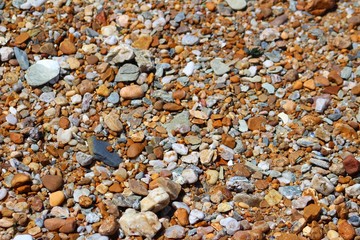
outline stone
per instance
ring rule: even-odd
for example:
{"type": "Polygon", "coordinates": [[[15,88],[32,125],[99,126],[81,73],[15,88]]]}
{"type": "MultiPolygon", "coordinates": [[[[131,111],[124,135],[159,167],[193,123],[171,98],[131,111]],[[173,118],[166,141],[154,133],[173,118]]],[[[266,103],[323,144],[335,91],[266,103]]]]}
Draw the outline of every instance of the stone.
{"type": "Polygon", "coordinates": [[[8,192],[6,188],[0,188],[0,201],[6,198],[8,192]]]}
{"type": "Polygon", "coordinates": [[[143,49],[145,50],[149,49],[150,46],[153,40],[153,38],[149,35],[140,35],[140,36],[137,40],[133,42],[132,46],[135,48],[143,49]]]}
{"type": "Polygon", "coordinates": [[[112,167],[118,167],[122,160],[118,154],[114,151],[109,153],[108,149],[111,145],[107,142],[99,140],[97,140],[95,136],[92,136],[87,139],[87,141],[89,148],[90,153],[94,158],[95,159],[99,160],[112,167]]]}
{"type": "Polygon", "coordinates": [[[181,155],[183,155],[183,156],[188,154],[188,150],[189,150],[184,144],[174,143],[172,145],[172,149],[177,153],[181,155]]]}
{"type": "Polygon", "coordinates": [[[127,156],[130,158],[135,158],[139,156],[144,149],[145,147],[146,146],[142,143],[135,143],[131,144],[129,148],[127,150],[127,156]]]}
{"type": "Polygon", "coordinates": [[[45,60],[40,60],[38,61],[27,69],[25,76],[25,78],[27,82],[30,86],[35,87],[43,85],[51,81],[55,81],[58,80],[59,75],[60,71],[60,67],[59,63],[53,60],[43,59],[45,60]]]}
{"type": "Polygon", "coordinates": [[[44,221],[44,227],[48,229],[50,231],[57,231],[64,225],[65,225],[66,220],[61,218],[49,218],[44,221]]]}
{"type": "Polygon", "coordinates": [[[360,161],[359,161],[352,155],[348,155],[350,156],[345,157],[343,161],[343,163],[346,173],[350,175],[355,175],[360,172],[360,161]]]}
{"type": "Polygon", "coordinates": [[[351,240],[355,238],[356,234],[354,227],[345,220],[344,219],[340,219],[337,225],[338,231],[338,232],[343,239],[346,240],[351,240]]]}
{"type": "Polygon", "coordinates": [[[210,63],[210,65],[215,74],[219,76],[223,75],[228,72],[230,71],[230,67],[224,63],[223,63],[221,59],[215,58],[217,59],[213,59],[210,63]]]}
{"type": "Polygon", "coordinates": [[[183,171],[181,175],[185,180],[186,183],[191,184],[192,184],[198,181],[198,175],[193,169],[189,168],[184,170],[183,171]]]}
{"type": "Polygon", "coordinates": [[[102,222],[98,230],[101,235],[106,236],[111,236],[113,235],[119,230],[120,224],[119,224],[114,216],[110,215],[111,216],[106,217],[102,222]]]}
{"type": "Polygon", "coordinates": [[[31,183],[31,179],[29,175],[22,173],[19,173],[15,174],[11,181],[11,186],[14,188],[20,187],[21,186],[26,185],[31,183]]]}
{"type": "Polygon", "coordinates": [[[57,132],[57,141],[62,144],[67,144],[72,138],[72,129],[65,129],[59,128],[57,132]]]}
{"type": "Polygon", "coordinates": [[[319,16],[323,15],[329,11],[334,9],[336,6],[336,1],[334,0],[310,0],[305,7],[305,10],[314,15],[319,16]]]}
{"type": "Polygon", "coordinates": [[[57,56],[57,52],[53,44],[51,43],[46,43],[44,44],[40,47],[40,51],[41,53],[53,56],[57,56]]]}
{"type": "Polygon", "coordinates": [[[326,196],[332,193],[333,192],[335,188],[328,178],[323,177],[319,174],[315,174],[311,182],[312,189],[313,188],[326,196]]]}
{"type": "Polygon", "coordinates": [[[120,63],[124,63],[122,62],[128,61],[134,58],[135,56],[134,50],[131,46],[122,43],[117,46],[111,48],[107,55],[105,56],[104,60],[107,62],[115,64],[120,63]]]}
{"type": "Polygon", "coordinates": [[[133,209],[127,209],[120,219],[120,226],[126,236],[143,236],[147,238],[152,239],[155,235],[161,228],[161,224],[157,216],[152,212],[146,211],[148,212],[142,212],[138,213],[133,209]]]}
{"type": "Polygon", "coordinates": [[[65,193],[64,195],[63,191],[57,191],[52,193],[51,193],[49,197],[49,203],[51,207],[58,206],[62,205],[65,200],[65,193]]]}
{"type": "Polygon", "coordinates": [[[33,240],[33,237],[31,235],[27,234],[20,234],[16,235],[13,239],[14,240],[33,240]]]}
{"type": "Polygon", "coordinates": [[[360,194],[360,184],[358,183],[357,183],[353,185],[345,188],[345,193],[351,197],[358,197],[360,194]]]}
{"type": "Polygon", "coordinates": [[[115,132],[121,132],[123,129],[123,125],[120,120],[120,116],[117,114],[113,112],[108,113],[110,114],[105,115],[104,120],[105,125],[111,130],[115,132]]]}
{"type": "Polygon", "coordinates": [[[161,210],[167,206],[170,202],[170,198],[169,194],[162,188],[160,187],[149,191],[149,193],[145,198],[140,201],[141,209],[142,212],[150,211],[157,212],[161,210]]]}
{"type": "Polygon", "coordinates": [[[174,239],[183,239],[185,236],[185,228],[179,225],[173,225],[165,230],[164,236],[167,238],[174,239]]]}
{"type": "Polygon", "coordinates": [[[174,213],[174,215],[177,219],[181,226],[187,226],[189,223],[189,214],[187,210],[183,208],[178,208],[174,213]]]}
{"type": "Polygon", "coordinates": [[[93,93],[95,88],[93,82],[89,80],[83,80],[77,87],[79,91],[80,94],[83,95],[86,93],[93,93]]]}
{"type": "Polygon", "coordinates": [[[62,233],[66,233],[66,234],[75,232],[76,230],[77,225],[76,223],[76,219],[72,217],[73,218],[67,218],[65,221],[64,225],[60,227],[59,232],[62,233]]]}
{"type": "Polygon", "coordinates": [[[255,117],[249,118],[247,124],[249,129],[252,131],[258,130],[263,131],[265,130],[266,118],[262,116],[258,116],[260,117],[255,117]]]}
{"type": "Polygon", "coordinates": [[[192,75],[195,68],[195,63],[191,61],[192,62],[187,63],[187,64],[183,70],[182,71],[185,75],[189,77],[190,76],[192,75]]]}
{"type": "Polygon", "coordinates": [[[190,34],[186,34],[186,36],[185,34],[181,41],[182,45],[187,46],[191,46],[197,44],[199,42],[199,38],[196,36],[190,34]]]}
{"type": "Polygon", "coordinates": [[[51,192],[57,191],[58,190],[62,188],[63,182],[63,178],[61,176],[55,175],[43,175],[45,176],[41,177],[41,180],[44,186],[51,192]]]}
{"type": "Polygon", "coordinates": [[[179,111],[183,109],[184,107],[175,103],[167,103],[163,105],[163,109],[167,111],[173,112],[174,111],[179,111]]]}
{"type": "Polygon", "coordinates": [[[16,144],[20,144],[24,142],[24,138],[22,134],[20,133],[11,132],[9,136],[10,136],[10,140],[16,144]]]}
{"type": "Polygon", "coordinates": [[[226,1],[230,7],[234,10],[242,10],[246,8],[247,4],[246,0],[226,0],[226,1]]]}
{"type": "Polygon", "coordinates": [[[30,66],[27,54],[26,53],[26,52],[16,47],[14,47],[14,51],[17,62],[18,60],[19,65],[22,70],[27,70],[29,67],[30,66]]]}
{"type": "Polygon", "coordinates": [[[84,208],[88,208],[91,207],[93,202],[92,198],[89,198],[91,197],[85,195],[81,195],[79,198],[79,205],[84,208]]]}
{"type": "Polygon", "coordinates": [[[14,220],[11,218],[6,217],[2,217],[0,220],[0,227],[3,228],[9,228],[13,226],[14,224],[14,220]]]}
{"type": "Polygon", "coordinates": [[[266,194],[264,198],[266,201],[270,206],[274,206],[281,202],[282,198],[282,195],[277,191],[275,189],[271,189],[268,193],[269,194],[266,194]]]}
{"type": "Polygon", "coordinates": [[[251,207],[258,207],[263,199],[263,197],[259,195],[248,194],[244,193],[239,193],[235,195],[233,199],[234,202],[241,202],[246,204],[251,207]]]}
{"type": "Polygon", "coordinates": [[[303,215],[306,221],[309,222],[316,221],[319,217],[321,213],[321,207],[319,205],[315,204],[310,204],[304,208],[304,212],[303,215]]]}
{"type": "Polygon", "coordinates": [[[106,85],[101,85],[96,91],[99,96],[108,97],[110,95],[111,91],[106,85]]]}
{"type": "Polygon", "coordinates": [[[82,166],[86,166],[90,165],[93,161],[94,157],[90,155],[82,152],[77,152],[76,155],[76,159],[78,163],[82,166]]]}
{"type": "Polygon", "coordinates": [[[148,194],[148,191],[145,184],[134,179],[130,179],[128,183],[129,183],[129,187],[132,192],[138,195],[145,196],[149,195],[148,194]]]}
{"type": "Polygon", "coordinates": [[[206,182],[211,185],[217,184],[216,183],[218,180],[219,176],[219,172],[215,170],[208,169],[206,172],[206,182]]]}
{"type": "Polygon", "coordinates": [[[199,221],[204,219],[205,218],[205,214],[201,211],[196,209],[194,209],[190,211],[189,218],[189,223],[192,224],[193,224],[199,221]]]}
{"type": "Polygon", "coordinates": [[[137,85],[132,85],[124,87],[120,90],[120,96],[125,99],[133,99],[142,98],[145,94],[141,86],[137,85]]]}
{"type": "Polygon", "coordinates": [[[26,32],[23,32],[16,37],[15,38],[15,44],[18,45],[19,45],[25,42],[30,39],[30,35],[26,32]]]}
{"type": "Polygon", "coordinates": [[[120,68],[115,78],[115,81],[118,82],[129,82],[136,81],[139,75],[140,71],[139,67],[133,64],[126,63],[121,67],[120,68]]]}
{"type": "Polygon", "coordinates": [[[162,188],[167,192],[170,197],[170,200],[174,200],[177,199],[182,189],[180,184],[173,181],[167,178],[161,177],[160,177],[156,179],[156,181],[157,185],[162,188]]]}
{"type": "Polygon", "coordinates": [[[2,62],[6,62],[10,60],[14,55],[14,51],[13,48],[9,47],[4,47],[0,48],[0,59],[2,62]]]}
{"type": "Polygon", "coordinates": [[[136,49],[134,50],[135,54],[135,58],[137,65],[139,68],[141,72],[149,72],[153,70],[154,68],[154,59],[151,52],[148,50],[144,50],[136,49]]]}
{"type": "Polygon", "coordinates": [[[334,126],[333,133],[332,131],[333,136],[341,135],[344,139],[346,139],[350,141],[352,141],[358,138],[358,135],[354,128],[353,128],[347,124],[343,123],[337,122],[333,124],[335,125],[334,126]]]}

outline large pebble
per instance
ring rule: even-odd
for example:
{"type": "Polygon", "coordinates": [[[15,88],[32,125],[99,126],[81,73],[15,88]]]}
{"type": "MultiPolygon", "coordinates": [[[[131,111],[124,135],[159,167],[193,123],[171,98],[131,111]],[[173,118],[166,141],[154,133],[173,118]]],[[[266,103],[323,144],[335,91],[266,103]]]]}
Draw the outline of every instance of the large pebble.
{"type": "Polygon", "coordinates": [[[161,228],[161,224],[157,216],[152,212],[141,212],[139,213],[135,211],[137,210],[131,209],[127,209],[120,219],[120,225],[126,236],[143,236],[152,239],[155,235],[161,228]]]}
{"type": "Polygon", "coordinates": [[[319,174],[315,174],[311,182],[311,185],[314,189],[323,194],[326,196],[330,194],[334,191],[335,188],[328,178],[324,177],[319,174]]]}
{"type": "Polygon", "coordinates": [[[29,85],[34,87],[43,85],[44,84],[53,80],[57,80],[59,76],[60,70],[60,66],[57,61],[51,60],[46,59],[44,60],[40,60],[38,61],[33,65],[28,68],[25,75],[26,80],[29,85]]]}
{"type": "Polygon", "coordinates": [[[140,70],[136,65],[126,63],[128,64],[125,64],[121,67],[120,68],[117,75],[116,74],[115,81],[118,82],[129,82],[137,80],[138,76],[139,76],[140,70]]]}
{"type": "Polygon", "coordinates": [[[142,212],[149,211],[157,212],[161,210],[166,207],[169,203],[170,202],[170,198],[169,194],[162,188],[160,187],[149,191],[149,194],[145,198],[141,200],[140,205],[141,203],[141,210],[142,212]]]}
{"type": "Polygon", "coordinates": [[[63,184],[63,178],[61,176],[55,175],[46,175],[41,178],[43,184],[49,191],[53,192],[58,190],[61,189],[61,188],[63,184]]]}
{"type": "Polygon", "coordinates": [[[230,67],[226,64],[221,61],[221,59],[216,58],[210,62],[210,65],[215,74],[220,76],[225,74],[226,73],[230,71],[230,67]]]}
{"type": "Polygon", "coordinates": [[[181,239],[185,237],[185,228],[179,225],[175,225],[166,229],[164,235],[166,238],[175,239],[181,239]]]}
{"type": "Polygon", "coordinates": [[[33,237],[31,235],[27,234],[19,234],[21,235],[17,235],[12,239],[15,240],[33,240],[33,237]]]}
{"type": "Polygon", "coordinates": [[[232,9],[237,10],[242,10],[246,8],[247,4],[246,0],[226,0],[226,1],[232,9]]]}
{"type": "Polygon", "coordinates": [[[9,47],[3,47],[1,48],[0,49],[0,60],[3,62],[9,61],[14,55],[14,51],[13,48],[9,47]]]}
{"type": "Polygon", "coordinates": [[[111,152],[108,151],[108,147],[111,145],[108,142],[97,140],[95,136],[92,136],[87,139],[90,153],[95,159],[102,161],[107,165],[114,167],[118,167],[122,160],[119,155],[115,151],[111,152]]]}
{"type": "Polygon", "coordinates": [[[144,95],[145,94],[141,86],[137,85],[131,85],[129,86],[123,87],[120,91],[120,96],[125,99],[133,99],[142,98],[144,95]]]}

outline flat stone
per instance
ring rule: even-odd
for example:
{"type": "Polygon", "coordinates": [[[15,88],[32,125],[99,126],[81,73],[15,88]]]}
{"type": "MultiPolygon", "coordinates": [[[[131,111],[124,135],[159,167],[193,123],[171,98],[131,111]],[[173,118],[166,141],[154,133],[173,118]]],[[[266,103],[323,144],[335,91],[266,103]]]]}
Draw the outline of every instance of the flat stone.
{"type": "Polygon", "coordinates": [[[142,98],[145,94],[141,86],[137,85],[132,85],[124,87],[120,90],[120,96],[125,99],[133,99],[142,98]]]}
{"type": "Polygon", "coordinates": [[[359,161],[352,155],[350,155],[345,158],[344,157],[343,163],[346,173],[350,175],[355,175],[360,172],[360,161],[359,161]]]}
{"type": "Polygon", "coordinates": [[[120,219],[120,225],[126,236],[143,236],[152,239],[155,235],[161,228],[161,224],[157,216],[152,212],[146,211],[148,212],[142,212],[138,213],[133,209],[127,209],[120,219]]]}
{"type": "Polygon", "coordinates": [[[153,41],[153,38],[149,35],[142,35],[131,45],[135,48],[143,49],[145,50],[149,49],[150,46],[152,41],[153,41]]]}
{"type": "Polygon", "coordinates": [[[120,120],[120,116],[117,114],[113,112],[108,113],[110,114],[105,115],[104,120],[105,125],[111,130],[115,132],[121,132],[123,129],[123,125],[120,120]]]}
{"type": "Polygon", "coordinates": [[[160,177],[156,179],[156,181],[159,187],[163,188],[168,194],[170,196],[170,200],[174,201],[173,200],[177,199],[182,189],[180,184],[173,181],[169,179],[162,177],[160,177]]]}
{"type": "Polygon", "coordinates": [[[49,191],[53,192],[58,190],[62,188],[63,182],[63,178],[61,176],[55,175],[44,175],[41,179],[43,184],[49,191]]]}
{"type": "Polygon", "coordinates": [[[27,174],[22,173],[18,173],[16,174],[15,174],[11,181],[11,185],[13,188],[17,188],[17,187],[25,185],[31,183],[31,179],[29,175],[27,174]]]}
{"type": "Polygon", "coordinates": [[[95,136],[92,136],[87,139],[89,150],[92,156],[97,160],[99,160],[112,167],[118,167],[122,160],[118,154],[114,151],[115,152],[109,152],[107,148],[111,145],[107,142],[99,140],[97,140],[95,136]]]}
{"type": "Polygon", "coordinates": [[[315,220],[317,220],[321,213],[321,207],[319,205],[315,204],[310,204],[304,208],[304,213],[303,215],[306,220],[306,221],[311,222],[315,220]]]}
{"type": "Polygon", "coordinates": [[[230,71],[230,67],[224,63],[223,63],[221,59],[216,59],[218,58],[214,59],[210,62],[210,65],[215,74],[219,76],[223,75],[228,72],[230,71]]]}
{"type": "Polygon", "coordinates": [[[281,202],[282,198],[282,195],[277,191],[273,189],[272,190],[271,189],[267,195],[266,194],[264,198],[270,206],[274,206],[281,202]]]}
{"type": "Polygon", "coordinates": [[[233,10],[242,10],[246,8],[247,4],[246,0],[226,0],[226,1],[233,10]]]}
{"type": "Polygon", "coordinates": [[[115,47],[112,47],[108,53],[105,57],[104,60],[107,62],[114,63],[112,64],[122,63],[126,61],[128,61],[134,58],[135,56],[134,50],[131,46],[122,43],[115,47]]]}
{"type": "Polygon", "coordinates": [[[329,179],[321,176],[322,175],[317,174],[316,173],[311,182],[311,185],[314,189],[323,194],[326,196],[330,194],[334,191],[335,187],[334,186],[330,181],[329,179]]]}
{"type": "Polygon", "coordinates": [[[195,36],[190,34],[186,34],[186,36],[185,34],[181,41],[182,45],[189,45],[189,46],[197,44],[199,42],[199,38],[195,36]]]}
{"type": "Polygon", "coordinates": [[[48,82],[58,79],[60,71],[60,65],[55,61],[46,59],[44,60],[40,60],[38,61],[33,65],[28,68],[25,75],[26,80],[29,85],[35,87],[40,86],[48,82]]]}
{"type": "Polygon", "coordinates": [[[28,69],[30,65],[28,60],[28,56],[27,56],[26,52],[16,47],[14,47],[14,51],[16,59],[18,62],[22,70],[26,70],[28,69]]]}
{"type": "Polygon", "coordinates": [[[138,76],[139,76],[140,70],[136,65],[127,63],[128,64],[125,64],[121,67],[120,68],[115,78],[115,81],[118,82],[129,82],[137,80],[138,76]]]}
{"type": "Polygon", "coordinates": [[[134,179],[130,179],[129,182],[129,187],[132,192],[138,195],[145,196],[149,195],[148,194],[148,191],[144,183],[138,181],[134,179]]]}

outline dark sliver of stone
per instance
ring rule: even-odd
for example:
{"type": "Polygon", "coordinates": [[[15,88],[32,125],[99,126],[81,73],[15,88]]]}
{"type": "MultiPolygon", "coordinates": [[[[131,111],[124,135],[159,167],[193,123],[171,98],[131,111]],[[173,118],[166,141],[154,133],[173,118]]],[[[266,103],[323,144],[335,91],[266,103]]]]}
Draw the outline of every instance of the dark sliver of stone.
{"type": "Polygon", "coordinates": [[[92,156],[97,160],[99,160],[103,162],[107,165],[113,167],[118,167],[121,162],[122,162],[122,158],[115,152],[109,152],[107,148],[107,147],[111,145],[109,143],[105,141],[97,140],[95,136],[90,136],[87,140],[89,146],[89,150],[92,156]]]}

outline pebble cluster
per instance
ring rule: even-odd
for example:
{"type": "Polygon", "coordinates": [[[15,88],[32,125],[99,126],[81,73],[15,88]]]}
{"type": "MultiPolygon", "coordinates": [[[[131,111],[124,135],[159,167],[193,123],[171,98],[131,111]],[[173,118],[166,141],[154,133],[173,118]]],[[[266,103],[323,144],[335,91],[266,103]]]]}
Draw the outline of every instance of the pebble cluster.
{"type": "Polygon", "coordinates": [[[0,240],[62,239],[79,240],[138,239],[197,239],[360,240],[360,138],[360,1],[334,0],[183,0],[156,1],[144,0],[0,0],[0,240]]]}

